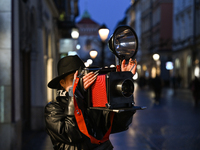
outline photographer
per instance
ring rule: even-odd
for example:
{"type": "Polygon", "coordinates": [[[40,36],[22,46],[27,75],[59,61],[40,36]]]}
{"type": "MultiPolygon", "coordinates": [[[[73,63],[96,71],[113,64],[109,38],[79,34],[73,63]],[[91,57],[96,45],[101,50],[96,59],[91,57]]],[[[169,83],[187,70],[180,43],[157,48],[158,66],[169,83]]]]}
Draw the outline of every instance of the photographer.
{"type": "MultiPolygon", "coordinates": [[[[83,61],[77,56],[68,56],[63,58],[59,60],[57,67],[58,72],[58,76],[52,80],[48,83],[48,87],[53,89],[57,89],[57,96],[56,101],[53,101],[47,104],[45,108],[45,116],[46,130],[50,137],[55,150],[112,150],[113,147],[109,139],[101,143],[97,144],[93,144],[90,139],[79,130],[74,114],[74,100],[73,93],[75,96],[79,106],[84,114],[84,119],[87,125],[88,131],[91,135],[100,140],[105,134],[111,125],[112,125],[111,133],[121,132],[128,129],[128,127],[132,121],[132,117],[135,111],[131,111],[119,113],[114,114],[113,124],[110,121],[110,111],[95,110],[91,110],[87,108],[85,102],[84,93],[94,82],[98,74],[91,72],[82,77],[83,88],[79,85],[76,89],[75,94],[73,91],[74,80],[79,74],[77,70],[83,69],[85,67],[83,61]]],[[[125,64],[125,59],[122,63],[121,67],[121,71],[131,71],[134,75],[137,67],[137,62],[130,59],[128,64],[125,64]]]]}

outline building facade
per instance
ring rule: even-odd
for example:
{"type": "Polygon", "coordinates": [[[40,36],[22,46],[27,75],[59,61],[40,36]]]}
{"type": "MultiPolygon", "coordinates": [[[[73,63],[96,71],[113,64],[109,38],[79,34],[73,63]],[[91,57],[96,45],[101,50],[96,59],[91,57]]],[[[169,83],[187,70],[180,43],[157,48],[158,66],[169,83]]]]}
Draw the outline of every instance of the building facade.
{"type": "Polygon", "coordinates": [[[98,34],[98,30],[100,26],[98,23],[91,19],[91,17],[87,10],[86,9],[80,21],[76,22],[78,23],[76,24],[79,29],[79,35],[78,44],[80,45],[80,49],[77,52],[81,59],[85,62],[87,62],[88,59],[91,59],[90,54],[89,54],[91,50],[95,50],[97,51],[97,55],[95,59],[93,59],[93,65],[100,65],[99,62],[101,61],[99,55],[100,57],[100,53],[101,54],[99,50],[100,48],[100,44],[98,34]]]}
{"type": "Polygon", "coordinates": [[[176,76],[181,76],[182,80],[181,85],[183,87],[189,87],[189,86],[191,82],[194,77],[195,76],[199,77],[199,47],[199,37],[200,33],[199,31],[198,24],[200,19],[199,12],[199,1],[193,0],[194,1],[182,0],[174,0],[173,13],[173,57],[174,67],[173,74],[176,76]]]}
{"type": "Polygon", "coordinates": [[[200,0],[162,0],[135,0],[128,10],[126,14],[127,21],[126,24],[129,25],[135,29],[138,36],[140,45],[139,50],[141,53],[137,56],[138,64],[138,73],[142,76],[146,76],[146,78],[150,78],[155,77],[156,74],[160,75],[163,80],[165,81],[165,85],[170,85],[171,79],[174,78],[178,79],[180,83],[178,87],[184,88],[188,88],[191,82],[195,76],[199,77],[200,75],[199,63],[200,55],[199,53],[200,33],[199,25],[200,21],[200,0]],[[153,54],[159,54],[160,58],[156,61],[152,58],[153,54]],[[166,68],[166,65],[170,63],[171,64],[170,68],[166,68]]]}
{"type": "MultiPolygon", "coordinates": [[[[80,45],[80,49],[77,52],[81,59],[85,62],[87,62],[88,59],[92,59],[92,60],[93,61],[92,66],[97,66],[101,67],[102,66],[101,61],[102,63],[102,43],[98,33],[100,26],[98,23],[91,19],[91,17],[87,10],[85,10],[81,20],[76,23],[78,24],[76,24],[79,29],[79,35],[78,44],[80,45]],[[97,56],[93,60],[90,55],[91,54],[89,54],[91,50],[93,50],[97,51],[97,56]]],[[[115,59],[114,55],[109,49],[106,43],[104,46],[104,64],[109,67],[110,65],[115,63],[115,59]]]]}
{"type": "Polygon", "coordinates": [[[171,61],[172,41],[172,9],[173,5],[172,0],[167,0],[163,1],[157,0],[137,0],[132,3],[126,14],[126,18],[128,18],[126,24],[134,28],[138,36],[139,44],[138,53],[136,56],[138,63],[138,71],[139,77],[144,77],[148,79],[153,78],[157,75],[161,76],[165,83],[165,85],[169,85],[171,75],[171,71],[167,70],[165,66],[167,61],[171,61]],[[153,56],[154,54],[158,54],[160,56],[159,60],[154,61],[153,56]]]}
{"type": "Polygon", "coordinates": [[[153,0],[152,3],[152,32],[150,52],[152,56],[155,54],[159,54],[160,56],[159,60],[153,60],[153,66],[151,69],[151,76],[154,77],[158,74],[162,79],[163,80],[165,85],[168,86],[170,85],[170,81],[172,76],[171,72],[172,71],[167,69],[166,63],[168,62],[172,62],[171,54],[172,48],[172,31],[173,33],[172,26],[172,22],[173,14],[172,16],[173,9],[173,5],[172,0],[158,1],[160,0],[153,0]]]}
{"type": "MultiPolygon", "coordinates": [[[[142,15],[141,7],[142,7],[140,3],[142,2],[139,0],[132,0],[132,5],[127,9],[126,14],[126,24],[131,27],[133,28],[137,35],[138,39],[138,48],[137,55],[135,56],[138,62],[142,62],[141,61],[143,55],[143,51],[141,51],[141,13],[142,15]]],[[[142,76],[141,66],[142,65],[138,64],[137,69],[138,74],[141,76],[142,76]]]]}
{"type": "Polygon", "coordinates": [[[48,0],[39,1],[41,0],[0,0],[0,80],[0,147],[4,150],[22,150],[22,133],[31,130],[42,130],[45,128],[44,117],[44,108],[47,103],[56,97],[55,91],[47,88],[47,83],[57,75],[57,63],[60,57],[59,50],[59,42],[62,37],[63,29],[59,29],[60,21],[68,20],[67,25],[73,24],[69,21],[73,21],[78,14],[76,10],[78,9],[76,0],[71,1],[59,0],[52,1],[48,0]],[[66,17],[63,17],[63,12],[59,12],[61,10],[65,12],[66,17]],[[58,9],[61,4],[64,8],[63,9],[58,9]]]}
{"type": "Polygon", "coordinates": [[[44,123],[43,124],[40,122],[44,122],[43,114],[45,104],[49,101],[53,99],[54,93],[47,88],[47,84],[52,78],[56,72],[56,63],[58,59],[57,49],[58,49],[57,45],[59,37],[58,32],[56,19],[58,19],[59,15],[58,11],[55,5],[52,1],[28,1],[24,2],[22,0],[19,4],[19,22],[20,56],[20,67],[21,73],[20,77],[21,85],[20,84],[21,90],[22,108],[22,119],[23,121],[22,128],[36,129],[40,129],[44,128],[44,123]]]}

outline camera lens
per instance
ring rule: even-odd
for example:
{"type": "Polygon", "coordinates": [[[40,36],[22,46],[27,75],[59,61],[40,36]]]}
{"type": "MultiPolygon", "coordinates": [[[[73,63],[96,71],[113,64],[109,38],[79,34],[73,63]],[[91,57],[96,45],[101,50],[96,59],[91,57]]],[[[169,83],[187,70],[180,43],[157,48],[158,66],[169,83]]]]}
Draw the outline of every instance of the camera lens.
{"type": "Polygon", "coordinates": [[[129,97],[132,96],[134,89],[134,85],[132,81],[130,80],[125,80],[122,85],[122,92],[125,97],[129,97]]]}
{"type": "Polygon", "coordinates": [[[129,97],[132,96],[134,89],[134,85],[132,80],[128,79],[118,82],[117,87],[118,94],[119,94],[125,97],[129,97]]]}

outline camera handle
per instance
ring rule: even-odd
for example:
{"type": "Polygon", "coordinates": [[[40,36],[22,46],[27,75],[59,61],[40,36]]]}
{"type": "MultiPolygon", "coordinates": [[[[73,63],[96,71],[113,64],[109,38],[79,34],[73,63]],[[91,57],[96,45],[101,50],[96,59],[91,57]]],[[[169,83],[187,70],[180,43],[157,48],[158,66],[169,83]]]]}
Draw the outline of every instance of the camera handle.
{"type": "Polygon", "coordinates": [[[91,143],[96,144],[100,144],[105,142],[109,140],[109,136],[111,132],[114,115],[114,112],[110,112],[110,126],[108,130],[104,136],[101,140],[99,140],[89,134],[85,121],[85,119],[84,119],[82,111],[78,106],[77,102],[75,98],[75,94],[74,94],[79,81],[79,80],[78,76],[75,80],[73,88],[74,105],[75,108],[74,113],[76,121],[80,131],[88,137],[90,138],[91,143]]]}
{"type": "Polygon", "coordinates": [[[116,72],[120,72],[121,70],[121,61],[116,55],[115,57],[115,62],[116,68],[116,72]]]}

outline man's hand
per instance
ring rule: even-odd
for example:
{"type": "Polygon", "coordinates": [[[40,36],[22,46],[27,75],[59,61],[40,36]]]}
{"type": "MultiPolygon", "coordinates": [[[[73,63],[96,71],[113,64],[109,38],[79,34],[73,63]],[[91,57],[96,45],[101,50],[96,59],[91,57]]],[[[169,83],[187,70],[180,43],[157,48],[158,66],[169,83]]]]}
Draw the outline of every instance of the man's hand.
{"type": "Polygon", "coordinates": [[[125,60],[122,61],[121,67],[121,71],[131,71],[133,75],[136,73],[137,63],[136,59],[134,60],[133,61],[130,57],[128,64],[127,65],[125,60]]]}
{"type": "MultiPolygon", "coordinates": [[[[92,73],[94,72],[91,72],[83,76],[83,86],[86,91],[92,84],[93,84],[97,77],[99,73],[98,72],[97,70],[96,72],[92,73]]],[[[74,75],[74,78],[75,80],[78,74],[78,71],[76,71],[74,75]]]]}
{"type": "Polygon", "coordinates": [[[99,73],[98,72],[92,73],[94,72],[91,72],[89,73],[84,76],[83,77],[83,85],[85,90],[86,90],[93,84],[97,77],[99,73]]]}

